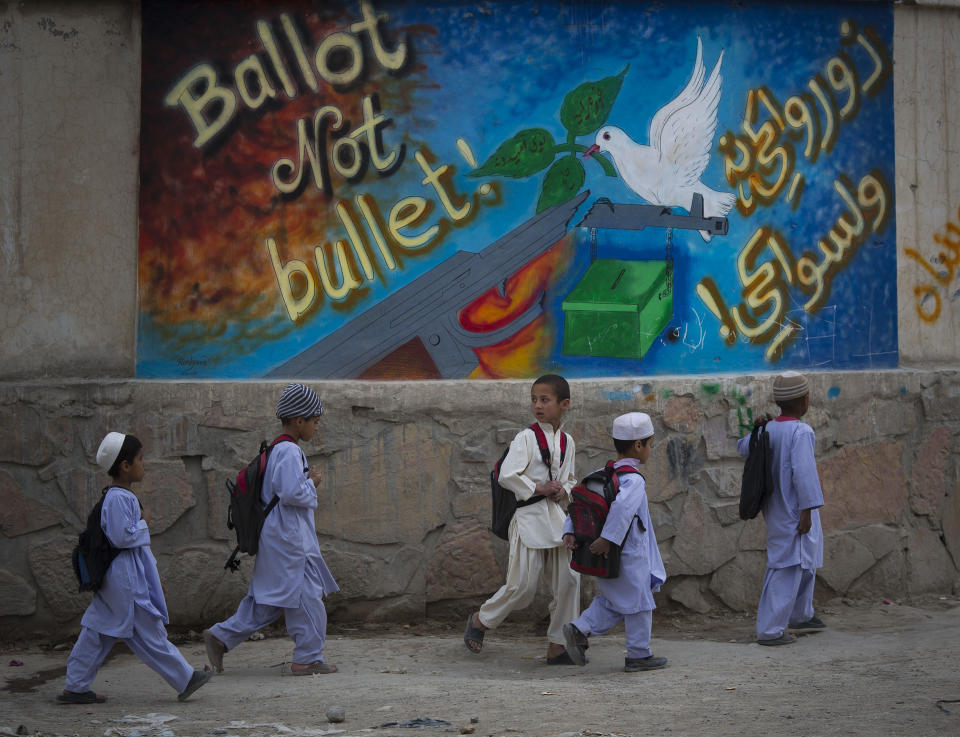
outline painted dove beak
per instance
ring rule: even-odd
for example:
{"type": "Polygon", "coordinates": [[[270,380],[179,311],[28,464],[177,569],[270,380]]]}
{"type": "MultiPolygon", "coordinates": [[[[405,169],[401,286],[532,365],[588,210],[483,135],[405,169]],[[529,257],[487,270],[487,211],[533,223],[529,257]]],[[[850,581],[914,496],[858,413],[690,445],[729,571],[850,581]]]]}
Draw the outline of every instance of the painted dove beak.
{"type": "Polygon", "coordinates": [[[589,158],[595,153],[600,150],[599,145],[593,144],[582,154],[582,158],[589,158]]]}

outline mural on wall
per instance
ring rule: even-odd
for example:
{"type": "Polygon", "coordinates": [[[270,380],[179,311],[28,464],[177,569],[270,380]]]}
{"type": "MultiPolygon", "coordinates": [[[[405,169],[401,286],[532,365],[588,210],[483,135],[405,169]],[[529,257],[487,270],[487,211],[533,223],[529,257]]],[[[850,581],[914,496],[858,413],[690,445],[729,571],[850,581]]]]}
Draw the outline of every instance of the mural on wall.
{"type": "Polygon", "coordinates": [[[897,365],[896,245],[893,192],[892,7],[884,3],[491,3],[247,1],[197,2],[143,0],[138,353],[139,377],[418,379],[526,377],[553,370],[575,377],[807,368],[838,369],[897,365]]]}

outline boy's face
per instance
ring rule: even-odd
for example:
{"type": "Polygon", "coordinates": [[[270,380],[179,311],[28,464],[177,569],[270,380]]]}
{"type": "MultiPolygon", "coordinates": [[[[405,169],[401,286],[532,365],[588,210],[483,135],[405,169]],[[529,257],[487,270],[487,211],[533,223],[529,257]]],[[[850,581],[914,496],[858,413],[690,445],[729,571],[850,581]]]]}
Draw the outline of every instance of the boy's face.
{"type": "Polygon", "coordinates": [[[320,417],[305,418],[304,417],[296,418],[295,423],[299,435],[298,440],[309,441],[316,433],[318,429],[320,417]]]}
{"type": "Polygon", "coordinates": [[[137,453],[133,461],[122,461],[120,470],[125,476],[124,480],[130,483],[142,481],[145,475],[145,466],[142,447],[137,453]]]}
{"type": "Polygon", "coordinates": [[[531,401],[533,414],[538,421],[556,427],[560,424],[563,414],[569,407],[571,399],[558,400],[553,388],[546,384],[535,384],[531,391],[531,401]]]}
{"type": "Polygon", "coordinates": [[[636,453],[636,457],[640,462],[645,464],[648,460],[650,456],[654,439],[654,436],[650,436],[646,441],[636,441],[634,448],[636,453]]]}

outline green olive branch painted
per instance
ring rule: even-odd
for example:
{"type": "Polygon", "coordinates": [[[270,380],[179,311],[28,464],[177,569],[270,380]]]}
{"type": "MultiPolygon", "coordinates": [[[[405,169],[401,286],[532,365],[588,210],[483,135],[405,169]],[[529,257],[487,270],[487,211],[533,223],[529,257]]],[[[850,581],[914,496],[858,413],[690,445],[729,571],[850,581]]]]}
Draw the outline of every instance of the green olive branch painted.
{"type": "MultiPolygon", "coordinates": [[[[576,143],[576,137],[593,133],[605,124],[621,87],[623,78],[629,69],[628,63],[619,74],[598,81],[582,83],[566,95],[560,108],[560,120],[567,132],[565,143],[557,143],[550,132],[542,128],[524,129],[502,143],[482,165],[470,172],[470,177],[495,176],[526,178],[546,169],[537,206],[537,212],[568,201],[578,193],[585,182],[586,174],[583,163],[577,155],[588,148],[576,143]]],[[[616,176],[616,170],[610,161],[602,155],[595,154],[589,158],[598,164],[607,176],[616,176]]]]}

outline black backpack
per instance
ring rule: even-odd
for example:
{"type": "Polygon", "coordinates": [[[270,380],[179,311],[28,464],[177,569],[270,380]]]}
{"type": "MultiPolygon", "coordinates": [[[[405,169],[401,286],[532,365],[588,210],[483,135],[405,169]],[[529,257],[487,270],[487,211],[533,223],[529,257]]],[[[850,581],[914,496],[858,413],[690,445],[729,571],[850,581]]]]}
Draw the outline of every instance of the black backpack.
{"type": "MultiPolygon", "coordinates": [[[[517,508],[534,504],[546,500],[544,496],[534,496],[524,501],[518,501],[516,495],[511,491],[499,485],[499,476],[502,464],[509,451],[509,446],[496,463],[490,475],[492,498],[492,517],[491,530],[499,537],[505,540],[509,539],[508,530],[511,521],[517,508]]],[[[547,466],[550,479],[552,480],[551,455],[545,434],[538,424],[534,423],[529,428],[534,432],[543,461],[547,466]]],[[[564,461],[567,444],[567,434],[562,432],[560,444],[560,465],[564,461]]]]}
{"type": "Polygon", "coordinates": [[[88,591],[95,592],[101,588],[109,566],[121,550],[113,546],[104,532],[101,525],[102,508],[106,493],[109,487],[105,487],[102,491],[100,499],[89,513],[85,530],[79,534],[78,543],[72,550],[72,561],[73,569],[79,585],[78,592],[88,591]]]}
{"type": "Polygon", "coordinates": [[[289,435],[281,435],[268,445],[265,440],[261,443],[258,455],[238,474],[235,481],[227,480],[226,485],[230,498],[227,520],[227,527],[236,533],[237,545],[224,566],[226,570],[237,571],[241,565],[237,557],[241,552],[253,556],[257,554],[260,534],[266,517],[279,500],[276,496],[264,507],[261,501],[261,494],[265,470],[270,452],[276,444],[282,441],[297,442],[289,435]]]}
{"type": "MultiPolygon", "coordinates": [[[[580,573],[608,579],[619,577],[621,550],[626,537],[618,544],[611,543],[607,556],[595,554],[589,550],[590,544],[600,537],[611,505],[619,492],[620,478],[623,474],[641,472],[630,466],[614,467],[614,461],[609,461],[605,467],[591,473],[571,490],[572,499],[567,511],[572,524],[577,545],[572,554],[570,568],[580,573]]],[[[646,531],[639,517],[635,515],[639,530],[646,531]]],[[[633,527],[632,520],[627,535],[633,527]]]]}
{"type": "Polygon", "coordinates": [[[748,520],[756,517],[764,500],[774,489],[772,463],[772,451],[768,434],[764,424],[758,424],[751,433],[749,443],[749,453],[744,465],[739,506],[739,515],[742,520],[748,520]]]}

